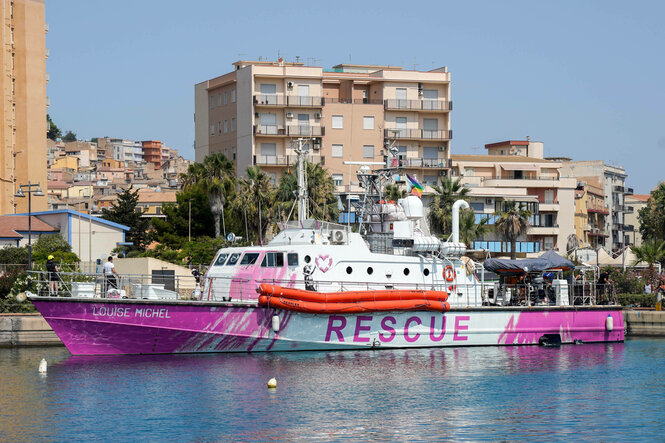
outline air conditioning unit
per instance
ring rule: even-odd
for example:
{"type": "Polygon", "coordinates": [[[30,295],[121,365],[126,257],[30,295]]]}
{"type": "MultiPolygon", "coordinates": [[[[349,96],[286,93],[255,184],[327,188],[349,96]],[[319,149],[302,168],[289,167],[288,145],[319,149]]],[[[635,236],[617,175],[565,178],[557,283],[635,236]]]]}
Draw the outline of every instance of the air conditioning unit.
{"type": "Polygon", "coordinates": [[[322,114],[320,113],[315,113],[314,116],[315,119],[320,119],[322,118],[322,114]]]}
{"type": "Polygon", "coordinates": [[[286,114],[286,118],[288,119],[292,119],[294,116],[295,115],[291,112],[287,112],[286,114]]]}
{"type": "Polygon", "coordinates": [[[294,82],[290,81],[288,81],[287,84],[287,88],[292,89],[294,85],[294,82]]]}
{"type": "Polygon", "coordinates": [[[330,234],[330,242],[333,244],[342,244],[346,243],[347,239],[347,232],[343,230],[333,230],[330,234]]]}
{"type": "Polygon", "coordinates": [[[493,204],[493,199],[489,198],[487,198],[485,202],[485,203],[489,205],[493,204]]]}
{"type": "Polygon", "coordinates": [[[313,140],[313,144],[315,145],[319,145],[320,146],[321,144],[321,140],[322,142],[321,138],[317,137],[316,136],[313,140]]]}
{"type": "Polygon", "coordinates": [[[445,146],[439,146],[438,149],[440,151],[445,151],[445,146]]]}
{"type": "Polygon", "coordinates": [[[422,89],[418,89],[418,94],[419,96],[423,96],[423,91],[422,89]]]}

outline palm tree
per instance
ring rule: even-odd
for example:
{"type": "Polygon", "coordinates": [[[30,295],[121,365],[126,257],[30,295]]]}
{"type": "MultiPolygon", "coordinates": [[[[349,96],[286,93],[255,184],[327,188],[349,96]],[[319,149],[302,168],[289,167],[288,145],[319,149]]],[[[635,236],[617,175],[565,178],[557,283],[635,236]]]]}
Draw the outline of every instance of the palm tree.
{"type": "Polygon", "coordinates": [[[633,266],[640,262],[646,262],[648,266],[647,273],[647,280],[651,286],[652,290],[654,293],[658,285],[657,275],[654,264],[665,259],[665,241],[649,240],[644,242],[641,246],[631,246],[631,250],[636,256],[636,260],[633,266]]]}
{"type": "Polygon", "coordinates": [[[194,163],[189,166],[187,173],[181,174],[180,178],[184,189],[189,190],[196,186],[200,186],[208,195],[210,209],[214,218],[215,230],[215,238],[220,237],[220,217],[224,225],[223,217],[224,207],[229,195],[234,192],[235,182],[234,166],[232,162],[226,158],[223,154],[218,153],[207,156],[202,163],[194,163]]]}
{"type": "Polygon", "coordinates": [[[475,214],[473,210],[462,210],[460,213],[460,240],[470,247],[472,242],[477,239],[481,238],[488,232],[490,225],[488,216],[481,218],[477,224],[475,220],[475,214]]]}
{"type": "MultiPolygon", "coordinates": [[[[319,164],[305,161],[305,168],[307,176],[307,188],[309,217],[320,220],[337,222],[339,213],[338,204],[338,200],[335,194],[335,186],[332,177],[329,172],[319,164]]],[[[296,173],[292,174],[288,173],[283,175],[280,179],[276,199],[286,207],[292,207],[296,199],[297,185],[297,167],[295,167],[296,173]]]]}
{"type": "Polygon", "coordinates": [[[435,194],[429,204],[430,211],[428,217],[432,231],[445,235],[449,235],[451,231],[451,222],[452,218],[451,213],[453,204],[457,200],[465,198],[470,190],[461,184],[461,177],[455,180],[445,177],[441,177],[439,185],[434,185],[433,187],[435,194]]]}
{"type": "Polygon", "coordinates": [[[526,234],[530,226],[529,219],[532,215],[530,211],[522,208],[522,205],[518,206],[515,201],[506,201],[504,205],[504,210],[500,214],[495,224],[496,228],[501,234],[505,240],[509,241],[511,245],[510,257],[514,260],[516,257],[516,240],[521,235],[526,234]]]}
{"type": "Polygon", "coordinates": [[[398,201],[399,199],[406,198],[407,194],[406,190],[401,188],[399,185],[395,184],[396,185],[387,185],[385,189],[384,195],[384,199],[388,201],[398,201]]]}
{"type": "Polygon", "coordinates": [[[274,213],[273,205],[275,197],[275,189],[271,181],[270,176],[261,170],[259,166],[249,166],[246,171],[246,177],[242,177],[238,183],[237,196],[232,203],[233,208],[237,215],[245,218],[248,229],[256,232],[258,242],[263,245],[263,239],[267,228],[272,221],[274,213]]]}

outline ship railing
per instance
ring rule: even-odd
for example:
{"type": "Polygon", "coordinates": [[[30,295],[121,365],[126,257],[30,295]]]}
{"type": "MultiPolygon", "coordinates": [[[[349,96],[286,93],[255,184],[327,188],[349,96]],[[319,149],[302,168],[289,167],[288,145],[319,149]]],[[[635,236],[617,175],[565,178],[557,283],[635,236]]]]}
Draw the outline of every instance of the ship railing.
{"type": "Polygon", "coordinates": [[[88,298],[125,298],[167,300],[191,299],[196,292],[197,284],[196,278],[191,275],[175,275],[166,271],[157,271],[151,275],[137,274],[126,274],[107,276],[101,273],[91,273],[65,272],[51,273],[44,271],[29,271],[25,285],[27,291],[39,296],[58,296],[88,298]]]}

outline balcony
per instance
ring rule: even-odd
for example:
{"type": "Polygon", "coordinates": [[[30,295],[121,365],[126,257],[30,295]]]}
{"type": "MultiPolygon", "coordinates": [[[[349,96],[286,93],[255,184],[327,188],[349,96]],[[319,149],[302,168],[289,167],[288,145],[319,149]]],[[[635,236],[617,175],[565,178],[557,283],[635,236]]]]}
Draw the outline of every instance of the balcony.
{"type": "Polygon", "coordinates": [[[452,164],[452,160],[443,158],[437,159],[415,158],[400,158],[399,161],[399,166],[405,168],[419,168],[446,169],[451,168],[452,164]]]}
{"type": "Polygon", "coordinates": [[[265,107],[308,107],[319,108],[323,106],[325,101],[322,97],[308,96],[290,96],[272,94],[268,95],[254,95],[254,105],[258,107],[262,106],[265,107]]]}
{"type": "Polygon", "coordinates": [[[560,208],[559,203],[557,202],[553,202],[551,203],[539,203],[538,208],[539,208],[539,212],[558,212],[560,208]]]}
{"type": "MultiPolygon", "coordinates": [[[[296,164],[297,160],[297,155],[253,155],[253,164],[263,166],[287,166],[296,164]]],[[[325,156],[315,155],[309,155],[307,158],[308,161],[312,163],[318,163],[325,166],[325,156]]]]}
{"type": "Polygon", "coordinates": [[[622,193],[628,195],[633,195],[634,193],[634,189],[632,188],[626,187],[619,185],[615,185],[613,189],[614,192],[618,193],[622,193]]]}
{"type": "Polygon", "coordinates": [[[590,237],[609,237],[609,235],[607,234],[605,234],[604,230],[597,228],[592,228],[590,232],[589,232],[586,234],[590,237]]]}
{"type": "Polygon", "coordinates": [[[358,99],[342,98],[329,98],[323,97],[323,104],[352,104],[356,105],[360,104],[381,105],[383,104],[383,100],[372,100],[365,98],[358,99]]]}
{"type": "Polygon", "coordinates": [[[590,213],[596,213],[605,215],[609,215],[609,210],[607,207],[598,205],[599,206],[587,206],[587,212],[590,213]]]}
{"type": "Polygon", "coordinates": [[[559,227],[556,223],[551,226],[531,226],[526,234],[530,235],[559,235],[559,227]]]}
{"type": "Polygon", "coordinates": [[[277,137],[275,136],[294,137],[306,136],[317,137],[325,136],[325,127],[321,126],[307,126],[291,125],[287,126],[269,125],[254,125],[253,130],[254,135],[256,136],[277,137]]]}
{"type": "Polygon", "coordinates": [[[634,212],[634,207],[632,206],[625,206],[625,208],[624,213],[629,214],[635,213],[634,212]]]}
{"type": "Polygon", "coordinates": [[[632,232],[636,229],[634,229],[634,225],[630,225],[619,223],[614,223],[611,230],[616,231],[632,232]]]}
{"type": "Polygon", "coordinates": [[[394,138],[399,139],[424,140],[448,140],[452,139],[452,130],[440,130],[418,129],[398,129],[384,129],[384,137],[390,139],[394,138]]]}
{"type": "Polygon", "coordinates": [[[428,112],[443,112],[452,110],[452,101],[442,100],[439,99],[435,100],[428,100],[424,99],[418,100],[392,99],[384,100],[384,108],[387,110],[408,110],[428,112]]]}

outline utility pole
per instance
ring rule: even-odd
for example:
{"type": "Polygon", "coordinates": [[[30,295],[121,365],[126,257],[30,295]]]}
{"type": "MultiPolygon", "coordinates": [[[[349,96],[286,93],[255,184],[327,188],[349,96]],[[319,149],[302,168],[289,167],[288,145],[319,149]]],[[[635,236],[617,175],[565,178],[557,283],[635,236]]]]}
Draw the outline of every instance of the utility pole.
{"type": "Polygon", "coordinates": [[[189,207],[188,226],[188,241],[191,242],[191,203],[192,199],[190,197],[189,202],[189,207]]]}

